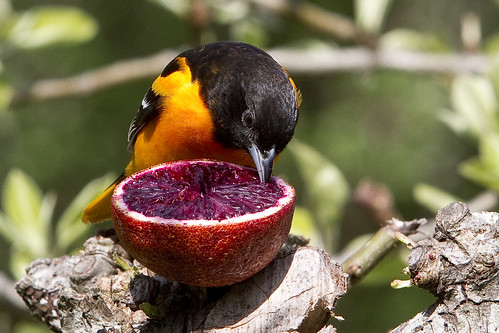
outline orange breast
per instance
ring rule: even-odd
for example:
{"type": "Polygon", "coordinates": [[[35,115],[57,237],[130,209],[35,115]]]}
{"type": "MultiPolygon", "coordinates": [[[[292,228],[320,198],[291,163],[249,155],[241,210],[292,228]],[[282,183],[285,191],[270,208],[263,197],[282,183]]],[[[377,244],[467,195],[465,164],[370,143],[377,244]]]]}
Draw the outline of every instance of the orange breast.
{"type": "Polygon", "coordinates": [[[206,158],[221,160],[248,166],[255,166],[249,154],[241,149],[230,149],[226,148],[214,140],[214,125],[209,111],[199,95],[199,82],[191,82],[191,73],[183,58],[179,58],[180,70],[165,77],[159,77],[153,84],[152,89],[161,96],[162,112],[157,118],[146,124],[137,137],[134,148],[134,154],[124,174],[129,175],[141,169],[164,162],[186,159],[206,158]]]}

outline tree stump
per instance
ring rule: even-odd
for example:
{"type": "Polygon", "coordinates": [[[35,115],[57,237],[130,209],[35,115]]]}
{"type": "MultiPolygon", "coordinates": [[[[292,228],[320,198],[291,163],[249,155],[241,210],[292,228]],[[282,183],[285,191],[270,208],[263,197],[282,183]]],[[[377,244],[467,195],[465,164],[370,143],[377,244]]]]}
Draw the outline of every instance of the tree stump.
{"type": "Polygon", "coordinates": [[[408,268],[412,283],[431,292],[439,298],[437,302],[407,322],[400,325],[391,332],[408,332],[499,332],[499,214],[494,212],[483,212],[471,213],[466,204],[455,201],[442,209],[437,214],[434,238],[421,240],[413,248],[410,254],[408,268]]]}
{"type": "Polygon", "coordinates": [[[328,323],[337,299],[347,291],[347,276],[325,251],[317,248],[305,246],[300,238],[290,237],[277,258],[261,271],[249,279],[231,286],[220,288],[202,288],[190,287],[154,274],[136,262],[124,251],[113,231],[90,238],[85,244],[81,254],[52,259],[40,259],[33,262],[27,270],[27,274],[17,285],[17,290],[33,313],[38,316],[53,330],[59,332],[274,332],[336,332],[328,323]],[[127,270],[122,268],[127,265],[134,268],[127,270]]]}

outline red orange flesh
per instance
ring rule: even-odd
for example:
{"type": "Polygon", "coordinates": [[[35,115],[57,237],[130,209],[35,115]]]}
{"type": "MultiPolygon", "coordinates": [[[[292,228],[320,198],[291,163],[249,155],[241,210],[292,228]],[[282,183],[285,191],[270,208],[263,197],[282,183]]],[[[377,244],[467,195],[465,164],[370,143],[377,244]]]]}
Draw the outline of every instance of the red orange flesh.
{"type": "Polygon", "coordinates": [[[161,164],[139,172],[126,179],[116,187],[112,200],[112,211],[116,232],[126,250],[141,263],[156,273],[177,281],[196,286],[225,286],[241,281],[255,274],[273,260],[289,232],[294,209],[295,197],[294,189],[280,178],[273,177],[269,183],[260,183],[255,170],[224,162],[205,160],[193,160],[161,164]]]}

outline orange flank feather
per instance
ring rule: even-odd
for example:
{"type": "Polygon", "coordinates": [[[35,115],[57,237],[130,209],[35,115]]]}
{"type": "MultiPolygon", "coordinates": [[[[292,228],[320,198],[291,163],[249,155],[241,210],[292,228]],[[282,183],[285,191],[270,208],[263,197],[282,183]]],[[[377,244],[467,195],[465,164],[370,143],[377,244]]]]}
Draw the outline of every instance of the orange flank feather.
{"type": "Polygon", "coordinates": [[[200,97],[199,91],[200,87],[198,81],[192,82],[191,73],[183,58],[179,58],[180,70],[165,77],[160,77],[153,83],[152,90],[163,98],[161,114],[144,126],[138,135],[135,143],[133,156],[125,171],[126,176],[150,166],[163,162],[186,159],[205,158],[218,159],[249,166],[255,165],[247,152],[241,149],[237,150],[225,148],[219,143],[214,140],[214,125],[209,111],[200,97]]]}

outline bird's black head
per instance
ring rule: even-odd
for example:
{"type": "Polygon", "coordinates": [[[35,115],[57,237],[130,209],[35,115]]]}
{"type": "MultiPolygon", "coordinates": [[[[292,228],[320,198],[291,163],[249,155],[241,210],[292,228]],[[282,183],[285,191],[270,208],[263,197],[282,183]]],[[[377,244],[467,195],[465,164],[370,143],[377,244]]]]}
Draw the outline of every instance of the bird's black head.
{"type": "Polygon", "coordinates": [[[221,42],[204,45],[180,55],[185,57],[192,71],[193,80],[199,80],[201,86],[200,91],[211,113],[215,126],[215,139],[220,143],[229,148],[238,148],[245,149],[252,157],[258,170],[261,181],[268,181],[271,175],[274,159],[285,147],[293,136],[298,115],[299,94],[284,69],[265,52],[248,44],[232,42],[221,42]]]}

